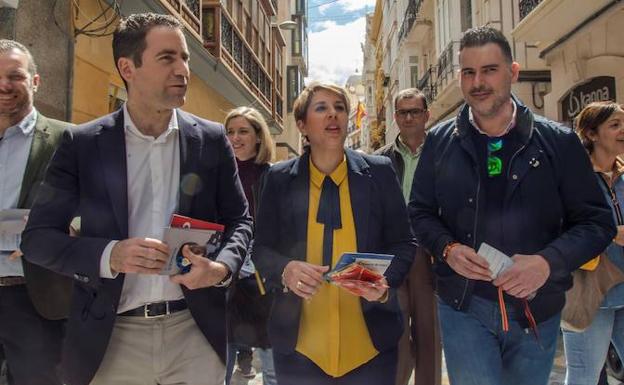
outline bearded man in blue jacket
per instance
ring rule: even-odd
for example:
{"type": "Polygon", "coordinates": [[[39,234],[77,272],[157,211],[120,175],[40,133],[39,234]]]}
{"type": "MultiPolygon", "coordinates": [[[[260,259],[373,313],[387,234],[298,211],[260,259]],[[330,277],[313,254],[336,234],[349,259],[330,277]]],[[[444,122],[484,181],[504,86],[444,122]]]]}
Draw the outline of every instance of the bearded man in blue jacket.
{"type": "Polygon", "coordinates": [[[519,77],[519,64],[513,61],[509,44],[501,32],[489,27],[478,27],[466,31],[460,43],[460,84],[466,102],[455,119],[442,123],[428,134],[414,179],[409,206],[412,225],[419,242],[434,256],[443,344],[450,380],[453,385],[547,385],[554,357],[561,313],[565,300],[565,291],[571,287],[571,272],[604,250],[616,233],[611,213],[601,193],[588,158],[579,140],[571,130],[533,113],[511,94],[511,86],[519,77]],[[484,242],[512,258],[513,264],[498,275],[494,274],[486,259],[477,252],[484,242]]]}

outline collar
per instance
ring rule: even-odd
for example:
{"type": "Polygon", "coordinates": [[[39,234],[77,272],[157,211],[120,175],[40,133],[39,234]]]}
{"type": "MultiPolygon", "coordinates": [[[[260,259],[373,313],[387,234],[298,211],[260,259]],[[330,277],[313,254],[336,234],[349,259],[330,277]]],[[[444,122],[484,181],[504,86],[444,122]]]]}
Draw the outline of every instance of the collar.
{"type": "MultiPolygon", "coordinates": [[[[424,139],[423,141],[418,147],[415,152],[412,152],[410,148],[403,142],[400,135],[397,135],[395,142],[396,147],[399,152],[404,155],[413,157],[414,158],[420,155],[421,154],[424,143],[424,139]]],[[[426,132],[425,135],[426,137],[426,132]]]]}
{"type": "Polygon", "coordinates": [[[516,124],[517,110],[517,106],[515,102],[512,97],[511,101],[513,110],[511,119],[506,128],[501,134],[494,136],[489,135],[485,132],[480,129],[474,118],[473,112],[470,106],[468,108],[468,115],[469,121],[474,128],[481,134],[485,135],[489,137],[500,137],[506,135],[516,124]]]}
{"type": "MultiPolygon", "coordinates": [[[[329,176],[338,187],[346,178],[348,169],[347,164],[346,156],[343,156],[343,160],[329,176]]],[[[310,158],[309,162],[310,172],[310,180],[316,187],[321,188],[324,179],[327,175],[322,172],[315,166],[310,158]]]]}
{"type": "MultiPolygon", "coordinates": [[[[517,107],[514,131],[515,131],[520,142],[524,144],[528,144],[533,135],[534,127],[534,118],[533,113],[512,93],[511,98],[517,107]]],[[[463,139],[468,138],[474,128],[472,126],[469,120],[469,106],[464,103],[455,119],[455,128],[454,133],[463,139]]]]}
{"type": "Polygon", "coordinates": [[[5,132],[4,137],[9,137],[16,134],[20,131],[26,138],[32,135],[36,124],[37,116],[37,112],[35,108],[32,108],[31,112],[25,116],[22,120],[15,125],[8,128],[5,132]]]}
{"type": "Polygon", "coordinates": [[[136,126],[132,120],[127,108],[127,103],[124,103],[123,107],[123,111],[125,130],[135,136],[141,139],[145,140],[154,141],[155,143],[159,143],[164,142],[169,135],[179,129],[178,124],[177,114],[177,110],[175,109],[172,110],[172,114],[169,122],[167,130],[162,133],[159,137],[155,139],[151,136],[143,134],[136,126]]]}
{"type": "Polygon", "coordinates": [[[610,186],[613,186],[616,181],[624,174],[624,160],[617,156],[615,162],[615,163],[611,172],[603,172],[598,170],[594,166],[594,171],[598,173],[608,182],[610,186]]]}

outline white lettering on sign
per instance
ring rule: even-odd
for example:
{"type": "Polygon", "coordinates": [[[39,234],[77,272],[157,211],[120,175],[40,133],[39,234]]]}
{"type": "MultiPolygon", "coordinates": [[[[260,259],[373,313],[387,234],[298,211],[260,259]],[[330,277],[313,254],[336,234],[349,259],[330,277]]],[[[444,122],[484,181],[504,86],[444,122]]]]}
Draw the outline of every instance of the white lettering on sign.
{"type": "Polygon", "coordinates": [[[570,95],[567,112],[568,116],[572,117],[577,115],[584,107],[593,102],[611,100],[608,87],[605,86],[603,87],[584,94],[581,90],[578,95],[572,94],[570,95]]]}

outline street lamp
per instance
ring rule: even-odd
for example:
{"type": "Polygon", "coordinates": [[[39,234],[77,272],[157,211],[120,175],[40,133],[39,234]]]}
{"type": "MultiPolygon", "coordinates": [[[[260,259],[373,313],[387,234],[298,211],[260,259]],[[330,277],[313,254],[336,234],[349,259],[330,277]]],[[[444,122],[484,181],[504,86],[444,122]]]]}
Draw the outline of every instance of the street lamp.
{"type": "Polygon", "coordinates": [[[296,29],[298,25],[295,21],[291,20],[287,20],[277,24],[279,23],[274,23],[273,25],[278,27],[281,30],[291,30],[291,31],[296,29]]]}

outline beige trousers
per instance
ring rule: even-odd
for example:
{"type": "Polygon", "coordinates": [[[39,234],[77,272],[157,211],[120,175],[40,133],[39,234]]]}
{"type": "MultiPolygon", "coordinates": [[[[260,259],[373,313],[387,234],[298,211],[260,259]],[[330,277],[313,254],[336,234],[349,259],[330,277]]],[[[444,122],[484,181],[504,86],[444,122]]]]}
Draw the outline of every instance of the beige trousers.
{"type": "Polygon", "coordinates": [[[436,301],[433,286],[433,275],[431,269],[430,257],[419,247],[413,264],[404,284],[398,289],[398,297],[405,323],[405,329],[398,346],[398,365],[396,385],[407,385],[413,370],[415,385],[439,385],[441,381],[441,367],[442,357],[439,326],[438,322],[436,301]]]}
{"type": "Polygon", "coordinates": [[[225,368],[218,356],[197,326],[188,309],[160,318],[147,319],[140,317],[117,316],[109,344],[102,362],[90,385],[224,385],[225,368]]]}

